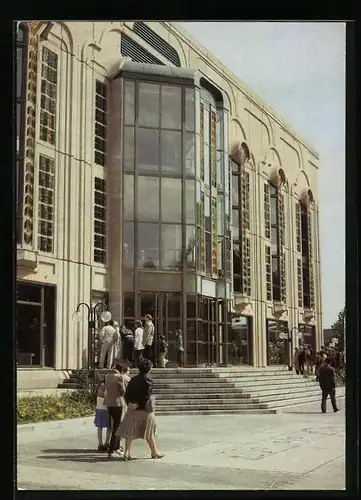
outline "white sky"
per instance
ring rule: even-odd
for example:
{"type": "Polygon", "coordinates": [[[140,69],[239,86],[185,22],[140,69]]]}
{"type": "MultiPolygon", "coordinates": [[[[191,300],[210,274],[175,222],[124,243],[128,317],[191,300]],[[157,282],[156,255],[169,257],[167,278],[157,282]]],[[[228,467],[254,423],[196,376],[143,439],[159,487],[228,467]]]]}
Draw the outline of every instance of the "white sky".
{"type": "Polygon", "coordinates": [[[326,22],[300,23],[272,22],[181,22],[180,25],[219,59],[257,94],[270,105],[306,139],[310,141],[320,154],[319,182],[321,270],[324,328],[331,325],[344,305],[345,297],[345,93],[345,23],[326,22]]]}

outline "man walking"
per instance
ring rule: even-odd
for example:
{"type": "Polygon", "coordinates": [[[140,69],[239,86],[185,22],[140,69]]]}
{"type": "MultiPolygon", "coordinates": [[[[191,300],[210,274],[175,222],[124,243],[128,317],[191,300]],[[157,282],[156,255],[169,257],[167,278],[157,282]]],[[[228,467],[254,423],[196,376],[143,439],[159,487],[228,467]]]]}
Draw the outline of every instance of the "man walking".
{"type": "Polygon", "coordinates": [[[153,361],[153,356],[152,347],[154,339],[154,325],[152,321],[152,317],[149,313],[145,317],[144,332],[143,336],[144,344],[144,351],[143,356],[154,364],[153,361]]]}
{"type": "Polygon", "coordinates": [[[337,407],[335,395],[336,382],[335,381],[335,370],[330,364],[331,360],[327,357],[323,364],[320,368],[319,373],[319,384],[322,391],[322,395],[321,408],[322,413],[326,413],[326,401],[328,396],[330,396],[332,406],[334,412],[338,412],[339,410],[337,407]]]}

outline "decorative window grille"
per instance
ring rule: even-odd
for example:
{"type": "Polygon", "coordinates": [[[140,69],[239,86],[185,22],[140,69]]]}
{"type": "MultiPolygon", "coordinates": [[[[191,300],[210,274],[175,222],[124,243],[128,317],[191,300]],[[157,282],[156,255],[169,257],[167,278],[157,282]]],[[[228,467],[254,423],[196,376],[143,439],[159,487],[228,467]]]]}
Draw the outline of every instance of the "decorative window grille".
{"type": "Polygon", "coordinates": [[[161,65],[165,64],[151,54],[142,46],[136,42],[130,37],[123,33],[121,36],[121,55],[126,57],[130,57],[134,62],[161,65]]]}
{"type": "Polygon", "coordinates": [[[265,233],[265,237],[269,239],[271,235],[271,231],[270,212],[270,195],[269,184],[265,182],[264,187],[264,213],[265,233]]]}
{"type": "Polygon", "coordinates": [[[300,204],[298,201],[296,204],[296,248],[297,252],[301,252],[301,211],[300,204]]]}
{"type": "Polygon", "coordinates": [[[314,281],[313,255],[312,232],[312,211],[309,207],[308,212],[308,237],[309,259],[309,282],[310,304],[310,308],[315,309],[315,304],[314,281]]]}
{"type": "Polygon", "coordinates": [[[95,262],[105,264],[107,256],[107,244],[106,209],[106,181],[97,177],[95,178],[94,201],[94,253],[93,257],[95,262]]]}
{"type": "Polygon", "coordinates": [[[41,86],[40,120],[40,139],[52,145],[55,145],[56,121],[57,80],[58,58],[57,54],[44,47],[42,53],[42,63],[41,86]]]}
{"type": "Polygon", "coordinates": [[[271,250],[269,245],[265,245],[265,257],[266,277],[266,297],[268,301],[272,301],[272,281],[271,260],[271,250]]]}
{"type": "Polygon", "coordinates": [[[286,254],[284,251],[281,255],[281,263],[280,261],[281,267],[281,301],[286,304],[287,296],[286,273],[286,254]]]}
{"type": "Polygon", "coordinates": [[[95,124],[94,147],[94,162],[99,165],[103,166],[106,164],[107,142],[107,85],[97,80],[96,81],[95,106],[95,124]]]}
{"type": "Polygon", "coordinates": [[[174,48],[155,32],[145,23],[140,21],[135,21],[133,27],[133,31],[141,38],[145,41],[162,55],[176,66],[179,67],[181,66],[180,61],[178,54],[174,48]]]}
{"type": "Polygon", "coordinates": [[[243,242],[242,240],[243,246],[242,258],[243,282],[243,293],[247,296],[251,296],[251,253],[250,249],[251,247],[250,242],[250,238],[243,237],[243,242]]]}
{"type": "Polygon", "coordinates": [[[249,173],[243,167],[241,175],[241,192],[242,214],[242,219],[243,217],[242,223],[245,229],[250,229],[250,178],[249,173]]]}
{"type": "Polygon", "coordinates": [[[54,209],[55,187],[55,164],[53,159],[43,156],[39,156],[39,192],[38,215],[38,247],[40,251],[51,253],[54,251],[54,209]]]}
{"type": "Polygon", "coordinates": [[[297,276],[298,296],[298,307],[302,308],[303,306],[303,289],[302,270],[302,261],[301,259],[297,259],[297,276]]]}

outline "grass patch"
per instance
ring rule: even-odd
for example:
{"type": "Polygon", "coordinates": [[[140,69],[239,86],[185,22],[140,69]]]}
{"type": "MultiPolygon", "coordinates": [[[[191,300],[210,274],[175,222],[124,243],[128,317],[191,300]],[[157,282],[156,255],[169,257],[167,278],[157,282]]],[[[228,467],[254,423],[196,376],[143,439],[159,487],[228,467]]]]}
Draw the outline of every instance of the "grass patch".
{"type": "Polygon", "coordinates": [[[76,393],[65,393],[60,396],[46,396],[24,397],[18,398],[17,403],[17,424],[23,424],[68,419],[86,417],[94,415],[95,411],[93,398],[85,398],[76,393]]]}

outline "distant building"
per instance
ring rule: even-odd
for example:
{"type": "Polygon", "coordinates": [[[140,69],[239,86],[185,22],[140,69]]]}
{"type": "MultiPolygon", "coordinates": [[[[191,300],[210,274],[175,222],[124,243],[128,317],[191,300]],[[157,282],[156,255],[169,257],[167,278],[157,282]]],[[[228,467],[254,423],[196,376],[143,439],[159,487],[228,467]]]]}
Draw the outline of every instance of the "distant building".
{"type": "Polygon", "coordinates": [[[80,302],[94,304],[104,300],[116,320],[129,326],[149,312],[154,318],[157,335],[164,334],[170,344],[169,357],[174,355],[174,331],[180,327],[184,332],[185,362],[188,366],[209,364],[226,365],[236,358],[237,362],[258,366],[285,362],[285,340],[279,337],[280,331],[291,331],[295,346],[297,330],[315,350],[322,342],[318,185],[319,155],[314,149],[211,54],[176,24],[167,22],[71,21],[63,22],[20,22],[17,34],[17,334],[19,363],[65,370],[87,366],[88,348],[88,321],[74,322],[73,313],[80,302]]]}

